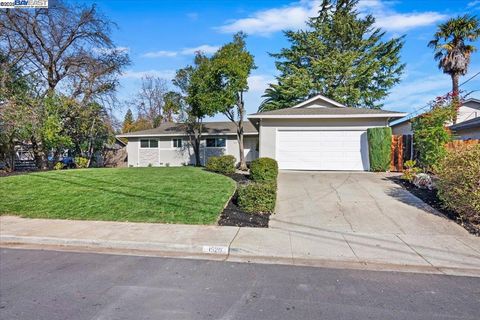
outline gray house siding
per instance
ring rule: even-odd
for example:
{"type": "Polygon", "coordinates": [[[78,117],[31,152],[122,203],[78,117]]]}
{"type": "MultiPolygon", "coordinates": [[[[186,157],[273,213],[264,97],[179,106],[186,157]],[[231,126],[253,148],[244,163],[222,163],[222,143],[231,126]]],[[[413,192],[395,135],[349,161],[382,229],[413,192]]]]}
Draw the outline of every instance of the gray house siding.
{"type": "MultiPolygon", "coordinates": [[[[176,136],[160,137],[132,137],[128,138],[127,150],[128,152],[128,165],[133,167],[158,166],[179,166],[193,164],[195,163],[195,157],[193,149],[189,142],[188,136],[176,136]],[[158,148],[141,148],[139,142],[144,139],[152,139],[158,141],[158,148]],[[173,139],[182,139],[182,148],[174,148],[173,143],[173,139]]],[[[202,137],[200,157],[203,166],[207,159],[212,156],[229,155],[233,155],[239,163],[239,148],[237,139],[235,135],[213,136],[206,135],[202,137]],[[225,147],[206,147],[206,138],[226,138],[225,147]]],[[[256,149],[258,145],[258,135],[245,136],[244,145],[247,153],[245,153],[247,161],[251,161],[259,156],[256,149]]]]}

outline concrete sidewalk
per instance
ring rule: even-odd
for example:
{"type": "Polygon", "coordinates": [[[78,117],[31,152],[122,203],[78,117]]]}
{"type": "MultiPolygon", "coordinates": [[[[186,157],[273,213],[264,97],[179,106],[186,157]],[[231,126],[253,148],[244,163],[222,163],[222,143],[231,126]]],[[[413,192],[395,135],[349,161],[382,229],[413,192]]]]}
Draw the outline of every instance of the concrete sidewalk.
{"type": "Polygon", "coordinates": [[[414,235],[362,233],[322,230],[316,227],[293,230],[205,226],[109,222],[30,219],[8,216],[0,216],[0,245],[10,247],[39,248],[55,248],[63,250],[123,253],[137,255],[170,256],[245,262],[272,263],[377,270],[400,271],[459,275],[480,276],[480,238],[468,235],[414,235]]]}

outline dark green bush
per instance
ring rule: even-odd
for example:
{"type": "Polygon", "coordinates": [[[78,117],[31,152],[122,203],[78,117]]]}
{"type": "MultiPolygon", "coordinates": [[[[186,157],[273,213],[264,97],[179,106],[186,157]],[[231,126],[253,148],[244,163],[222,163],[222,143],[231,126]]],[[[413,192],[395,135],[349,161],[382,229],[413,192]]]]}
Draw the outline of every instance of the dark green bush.
{"type": "Polygon", "coordinates": [[[257,181],[276,181],[278,174],[278,165],[276,160],[269,158],[263,157],[265,158],[258,158],[251,162],[250,167],[250,176],[252,180],[257,181]]]}
{"type": "Polygon", "coordinates": [[[209,157],[207,161],[206,168],[209,171],[215,172],[227,175],[235,173],[235,167],[236,159],[234,156],[230,155],[225,155],[223,156],[215,156],[209,157]]]}
{"type": "Polygon", "coordinates": [[[252,213],[273,213],[275,207],[277,186],[275,182],[271,181],[265,181],[261,182],[253,182],[246,184],[240,184],[238,187],[238,204],[240,208],[247,212],[252,213]]]}
{"type": "Polygon", "coordinates": [[[480,227],[480,145],[476,145],[448,151],[445,157],[438,161],[436,168],[438,196],[446,207],[458,214],[459,218],[463,221],[468,221],[480,227]]]}
{"type": "Polygon", "coordinates": [[[391,158],[392,129],[389,127],[380,127],[376,128],[371,128],[367,129],[367,133],[369,150],[370,170],[373,171],[388,171],[390,166],[391,158]]]}

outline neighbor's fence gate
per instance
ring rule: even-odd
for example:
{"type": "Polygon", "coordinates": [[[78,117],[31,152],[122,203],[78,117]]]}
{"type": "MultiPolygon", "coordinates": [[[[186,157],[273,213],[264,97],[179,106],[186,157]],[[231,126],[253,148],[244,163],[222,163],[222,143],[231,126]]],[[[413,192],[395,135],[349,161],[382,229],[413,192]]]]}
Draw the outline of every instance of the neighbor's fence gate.
{"type": "Polygon", "coordinates": [[[413,145],[413,135],[392,135],[391,156],[390,171],[395,172],[402,172],[404,167],[404,162],[414,158],[413,145]]]}

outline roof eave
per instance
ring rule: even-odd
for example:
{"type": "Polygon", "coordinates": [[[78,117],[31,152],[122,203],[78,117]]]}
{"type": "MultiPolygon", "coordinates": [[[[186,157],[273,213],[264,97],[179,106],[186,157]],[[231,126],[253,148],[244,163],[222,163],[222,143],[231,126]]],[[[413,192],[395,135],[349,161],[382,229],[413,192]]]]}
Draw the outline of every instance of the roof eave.
{"type": "Polygon", "coordinates": [[[381,114],[362,114],[340,115],[259,115],[261,114],[255,115],[249,115],[248,118],[251,119],[329,119],[360,118],[401,118],[407,115],[404,113],[385,113],[381,114]]]}
{"type": "MultiPolygon", "coordinates": [[[[115,137],[120,138],[125,138],[144,137],[171,137],[182,136],[186,136],[188,135],[184,133],[168,134],[157,133],[154,133],[150,134],[120,134],[115,136],[115,137]]],[[[202,133],[202,136],[228,136],[233,135],[234,137],[237,133],[202,133]]],[[[256,132],[245,132],[244,135],[258,135],[258,133],[256,132]]]]}

